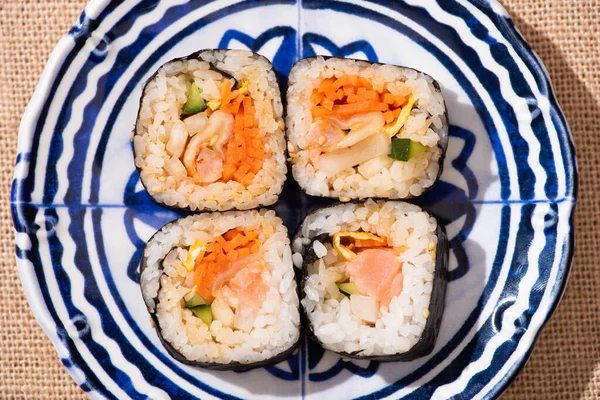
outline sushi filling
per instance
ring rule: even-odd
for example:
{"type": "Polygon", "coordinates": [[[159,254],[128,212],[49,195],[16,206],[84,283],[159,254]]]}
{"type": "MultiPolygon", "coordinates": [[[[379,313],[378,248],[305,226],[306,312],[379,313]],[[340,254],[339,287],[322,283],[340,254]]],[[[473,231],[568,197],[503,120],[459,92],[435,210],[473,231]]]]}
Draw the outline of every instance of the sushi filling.
{"type": "Polygon", "coordinates": [[[295,178],[309,194],[325,196],[360,198],[372,196],[394,198],[402,198],[419,195],[436,180],[439,169],[438,163],[447,140],[447,124],[443,99],[429,76],[410,69],[334,58],[324,60],[318,57],[299,61],[291,71],[288,95],[288,110],[289,150],[295,178]]]}
{"type": "Polygon", "coordinates": [[[188,360],[203,363],[252,363],[270,359],[292,347],[299,338],[298,299],[296,293],[290,250],[285,228],[271,210],[229,216],[216,220],[217,228],[210,228],[210,219],[206,216],[190,217],[171,227],[165,232],[177,237],[158,237],[159,243],[150,243],[146,255],[153,258],[155,250],[167,250],[166,245],[173,244],[162,261],[162,273],[155,268],[145,269],[142,279],[146,302],[155,312],[163,339],[188,360]],[[158,290],[155,282],[160,282],[158,290]]]}
{"type": "Polygon", "coordinates": [[[135,163],[143,183],[152,197],[165,205],[201,210],[247,209],[274,203],[281,190],[286,173],[281,99],[272,66],[266,59],[250,52],[234,50],[207,50],[192,58],[173,61],[162,66],[144,87],[134,138],[135,163]]]}
{"type": "Polygon", "coordinates": [[[208,101],[208,107],[195,107],[204,103],[202,92],[195,83],[191,85],[184,111],[189,110],[193,115],[185,117],[182,124],[176,123],[166,145],[167,153],[172,156],[168,170],[185,178],[180,162],[182,162],[188,177],[192,177],[195,183],[202,185],[233,180],[248,187],[262,167],[266,153],[263,144],[264,132],[261,133],[256,125],[253,101],[248,91],[249,82],[246,78],[242,80],[238,89],[233,90],[231,80],[224,79],[214,82],[222,97],[208,101]],[[196,93],[198,98],[193,98],[196,93]]]}
{"type": "Polygon", "coordinates": [[[307,257],[309,264],[303,288],[303,304],[314,335],[327,349],[359,356],[391,355],[407,352],[418,342],[424,330],[429,314],[429,306],[433,285],[437,240],[436,232],[437,224],[434,219],[414,205],[391,202],[374,202],[370,200],[363,206],[351,204],[326,209],[319,212],[303,225],[303,236],[294,240],[294,261],[297,266],[303,264],[303,257],[307,257]],[[301,248],[311,247],[301,255],[301,248]],[[317,261],[309,260],[313,254],[317,261]]]}

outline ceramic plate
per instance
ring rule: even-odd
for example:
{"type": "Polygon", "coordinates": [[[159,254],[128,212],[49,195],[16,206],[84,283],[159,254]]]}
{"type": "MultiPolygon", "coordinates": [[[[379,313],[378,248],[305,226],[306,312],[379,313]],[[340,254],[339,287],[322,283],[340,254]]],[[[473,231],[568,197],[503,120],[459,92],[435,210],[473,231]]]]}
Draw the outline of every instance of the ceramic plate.
{"type": "MultiPolygon", "coordinates": [[[[73,378],[92,398],[256,398],[260,397],[317,398],[497,398],[526,362],[538,333],[555,308],[566,284],[573,252],[572,220],[577,178],[572,140],[542,65],[514,27],[504,10],[494,1],[319,1],[133,1],[113,2],[92,0],[72,30],[61,40],[48,63],[21,125],[12,201],[20,276],[31,307],[73,378]],[[318,54],[357,58],[412,67],[428,73],[441,83],[450,118],[450,140],[442,179],[418,202],[445,223],[450,239],[450,270],[445,313],[436,347],[430,355],[411,362],[382,364],[368,361],[346,361],[306,341],[298,353],[284,363],[243,373],[206,371],[182,365],[167,355],[152,327],[140,293],[138,264],[146,240],[162,225],[180,215],[153,203],[143,189],[134,167],[130,139],[143,83],[162,63],[204,48],[247,48],[271,58],[283,84],[294,60],[318,54]]],[[[298,187],[288,181],[282,200],[276,207],[292,232],[305,212],[320,201],[298,194],[298,187]]]]}

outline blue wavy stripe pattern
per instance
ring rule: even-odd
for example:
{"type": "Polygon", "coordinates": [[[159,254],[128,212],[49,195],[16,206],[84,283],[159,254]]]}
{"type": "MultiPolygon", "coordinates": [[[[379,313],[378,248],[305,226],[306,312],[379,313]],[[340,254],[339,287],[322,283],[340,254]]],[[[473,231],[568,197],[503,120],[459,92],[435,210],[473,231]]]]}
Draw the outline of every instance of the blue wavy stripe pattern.
{"type": "MultiPolygon", "coordinates": [[[[13,214],[23,216],[23,220],[15,219],[16,231],[28,234],[32,242],[31,250],[17,249],[18,255],[32,263],[49,314],[56,324],[58,335],[71,356],[69,362],[81,369],[87,380],[80,385],[109,398],[115,398],[87,364],[68,334],[54,307],[52,296],[47,289],[42,257],[39,252],[35,221],[40,209],[29,204],[34,187],[38,145],[54,95],[67,71],[93,31],[120,5],[111,1],[98,17],[92,20],[83,15],[71,33],[75,43],[60,69],[40,112],[32,141],[29,174],[21,183],[21,193],[13,193],[13,214]]],[[[512,108],[501,95],[500,83],[494,74],[484,67],[478,55],[465,43],[456,29],[436,22],[426,9],[390,0],[378,2],[417,21],[463,58],[480,79],[501,114],[515,154],[521,200],[533,199],[535,177],[527,161],[528,145],[520,135],[512,108]]],[[[88,75],[103,59],[107,45],[130,31],[137,18],[153,11],[158,1],[137,3],[110,30],[80,69],[58,115],[53,131],[45,177],[43,204],[52,206],[56,196],[59,180],[55,163],[62,153],[64,145],[62,133],[72,114],[72,107],[85,89],[88,75]]],[[[398,21],[365,8],[342,2],[305,1],[302,6],[308,9],[328,9],[373,19],[402,33],[437,57],[456,78],[475,105],[488,131],[498,164],[502,199],[511,197],[506,157],[490,114],[473,86],[450,58],[417,33],[398,21]]],[[[107,143],[119,111],[131,93],[157,60],[176,44],[202,27],[229,14],[250,8],[278,4],[295,4],[287,1],[245,1],[208,15],[185,27],[161,46],[133,75],[110,115],[94,157],[90,204],[98,204],[101,172],[107,143]]],[[[130,344],[115,320],[107,311],[107,305],[98,294],[98,284],[93,275],[87,247],[79,246],[76,255],[76,266],[86,278],[84,297],[102,316],[102,332],[117,343],[126,360],[138,367],[147,381],[168,391],[174,399],[191,396],[175,385],[130,344]]],[[[150,43],[157,28],[177,23],[181,17],[206,4],[201,1],[170,7],[159,22],[145,28],[134,42],[120,51],[111,69],[99,78],[97,94],[84,109],[83,124],[77,131],[73,144],[76,149],[87,149],[98,112],[91,104],[107,97],[126,68],[140,51],[150,43]]],[[[441,350],[420,368],[404,378],[364,398],[377,398],[390,395],[421,378],[442,361],[467,337],[497,282],[507,250],[506,246],[510,228],[511,206],[501,207],[501,227],[498,247],[491,273],[482,296],[462,327],[441,350]]],[[[64,305],[71,319],[79,322],[81,343],[98,360],[109,377],[133,398],[142,398],[127,375],[113,364],[107,351],[89,336],[84,315],[72,301],[69,274],[62,265],[62,245],[57,235],[49,235],[52,266],[64,305]]],[[[102,208],[90,211],[103,275],[121,313],[145,348],[180,377],[209,394],[224,398],[234,398],[203,383],[187,373],[152,344],[136,323],[119,295],[108,266],[101,232],[102,208]]],[[[515,349],[531,318],[539,306],[551,268],[540,268],[538,278],[529,297],[530,308],[514,322],[517,328],[512,339],[497,350],[488,368],[473,377],[459,397],[470,398],[483,388],[478,383],[487,382],[495,376],[515,349]]],[[[432,394],[438,386],[455,381],[466,366],[481,356],[481,341],[491,337],[500,329],[501,316],[496,311],[469,342],[458,357],[426,385],[411,393],[409,398],[422,398],[432,394]]],[[[509,71],[512,89],[521,97],[533,97],[531,90],[504,45],[495,42],[482,24],[457,2],[438,2],[445,11],[466,21],[473,35],[490,45],[494,60],[509,71]]],[[[69,186],[65,200],[70,218],[69,233],[77,244],[87,243],[83,221],[89,211],[82,207],[81,171],[85,163],[85,152],[76,152],[68,167],[69,186]]],[[[533,235],[531,219],[536,208],[543,205],[530,204],[522,207],[512,268],[501,298],[517,292],[520,280],[529,268],[526,257],[533,235]]],[[[556,192],[557,173],[543,118],[532,114],[532,131],[541,145],[540,162],[548,176],[544,193],[551,199],[566,195],[556,192]]],[[[557,107],[554,96],[550,94],[553,110],[551,123],[557,128],[564,160],[572,163],[573,150],[564,119],[557,107]]],[[[302,37],[305,56],[311,55],[312,43],[349,54],[364,46],[340,48],[324,36],[307,34],[302,37]]],[[[557,244],[557,205],[552,203],[545,230],[545,254],[552,254],[557,244]]],[[[523,41],[516,49],[533,72],[541,69],[523,41]]],[[[43,211],[46,220],[57,224],[59,216],[55,209],[50,208],[43,211]]],[[[576,173],[568,164],[574,178],[567,174],[567,188],[574,197],[576,173]]],[[[493,20],[499,17],[483,5],[482,10],[493,20]]],[[[541,88],[547,78],[534,73],[541,88]]],[[[377,54],[366,51],[364,56],[377,61],[377,54]]],[[[306,369],[306,357],[301,360],[301,371],[306,369]]],[[[553,259],[544,259],[543,265],[552,265],[553,259]]],[[[504,388],[500,385],[492,391],[497,394],[504,388]]],[[[471,200],[476,194],[470,189],[468,196],[471,200]]],[[[286,39],[290,38],[291,32],[285,30],[286,39]]],[[[237,37],[242,43],[250,39],[237,37]]],[[[356,369],[353,363],[347,369],[356,369]]]]}
{"type": "MultiPolygon", "coordinates": [[[[20,205],[18,210],[20,219],[15,219],[15,228],[18,233],[27,233],[31,241],[31,248],[22,252],[20,258],[26,258],[33,266],[35,275],[39,283],[45,307],[47,307],[49,314],[56,325],[56,332],[69,354],[70,362],[77,365],[86,376],[86,381],[79,384],[90,390],[94,390],[103,396],[109,399],[117,399],[96,376],[76,347],[73,341],[67,333],[62,320],[59,318],[54,305],[54,300],[48,291],[47,286],[47,281],[43,266],[42,257],[39,250],[40,249],[39,242],[37,238],[37,231],[43,228],[35,223],[38,213],[43,211],[34,206],[24,205],[20,205]]],[[[13,209],[13,215],[16,215],[17,210],[13,209]]],[[[65,286],[64,282],[60,283],[65,286]]]]}
{"type": "MultiPolygon", "coordinates": [[[[552,124],[557,131],[557,135],[561,148],[561,157],[566,160],[565,166],[567,173],[563,176],[566,180],[567,191],[565,197],[572,198],[576,198],[577,190],[578,173],[575,167],[575,149],[567,123],[564,115],[560,110],[558,103],[547,76],[544,68],[539,59],[508,17],[501,16],[495,13],[487,1],[476,0],[479,10],[485,13],[488,18],[501,28],[498,29],[505,39],[512,44],[514,49],[530,71],[531,70],[537,86],[544,97],[548,99],[550,103],[550,113],[552,120],[552,124]]],[[[546,193],[551,192],[551,189],[546,188],[546,193]]]]}

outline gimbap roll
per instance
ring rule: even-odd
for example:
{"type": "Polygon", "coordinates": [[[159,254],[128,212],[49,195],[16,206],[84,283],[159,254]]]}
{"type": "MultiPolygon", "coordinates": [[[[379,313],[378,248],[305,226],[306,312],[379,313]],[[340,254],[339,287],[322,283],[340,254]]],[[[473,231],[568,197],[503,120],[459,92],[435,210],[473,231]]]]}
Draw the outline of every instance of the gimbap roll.
{"type": "Polygon", "coordinates": [[[433,185],[441,173],[448,139],[448,123],[445,104],[439,85],[428,75],[413,69],[342,58],[326,58],[319,56],[300,60],[294,65],[289,76],[286,123],[288,136],[288,149],[294,178],[307,194],[318,196],[339,198],[343,200],[373,197],[396,199],[416,197],[433,185]]]}
{"type": "Polygon", "coordinates": [[[228,370],[244,370],[278,362],[289,357],[298,345],[300,330],[299,301],[287,230],[273,210],[198,214],[179,219],[164,226],[148,241],[141,263],[141,285],[142,295],[160,339],[167,350],[173,357],[184,363],[211,369],[228,370]]]}
{"type": "Polygon", "coordinates": [[[311,334],[324,348],[351,358],[360,358],[390,361],[410,360],[428,354],[434,347],[442,317],[447,279],[448,246],[445,231],[433,217],[415,205],[396,201],[368,201],[360,204],[348,203],[319,209],[306,217],[293,241],[293,261],[297,267],[302,268],[301,301],[311,334]]]}
{"type": "Polygon", "coordinates": [[[204,50],[184,58],[174,60],[162,65],[146,84],[143,91],[133,139],[135,161],[142,183],[155,201],[173,207],[193,210],[244,210],[275,203],[282,189],[286,173],[284,127],[280,91],[271,63],[265,58],[253,52],[240,50],[204,50]]]}

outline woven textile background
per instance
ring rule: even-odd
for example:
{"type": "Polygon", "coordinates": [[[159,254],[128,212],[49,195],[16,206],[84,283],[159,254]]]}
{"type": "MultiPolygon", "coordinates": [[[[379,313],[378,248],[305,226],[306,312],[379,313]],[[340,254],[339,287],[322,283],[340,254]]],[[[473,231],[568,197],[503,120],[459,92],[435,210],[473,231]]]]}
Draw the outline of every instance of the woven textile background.
{"type": "MultiPolygon", "coordinates": [[[[543,0],[501,0],[520,30],[544,63],[551,77],[556,94],[569,123],[576,145],[580,178],[580,185],[576,216],[576,252],[572,271],[565,295],[556,313],[541,334],[530,361],[503,397],[507,399],[600,399],[600,130],[600,0],[547,1],[543,0]]],[[[25,299],[15,264],[13,230],[9,207],[9,198],[20,118],[33,92],[48,56],[57,42],[76,20],[85,5],[86,1],[48,0],[31,1],[17,0],[0,0],[0,398],[43,399],[66,399],[85,398],[84,394],[70,378],[60,362],[53,347],[36,322],[25,299]]]]}

